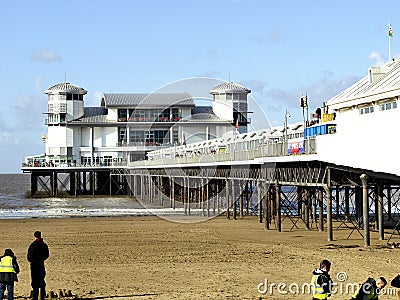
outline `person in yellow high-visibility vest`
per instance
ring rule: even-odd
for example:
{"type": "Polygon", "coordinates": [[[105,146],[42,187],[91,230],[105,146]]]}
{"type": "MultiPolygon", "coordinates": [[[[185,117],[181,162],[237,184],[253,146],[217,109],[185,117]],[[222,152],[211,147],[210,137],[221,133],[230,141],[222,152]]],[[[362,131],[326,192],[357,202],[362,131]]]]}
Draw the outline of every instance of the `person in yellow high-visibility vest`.
{"type": "Polygon", "coordinates": [[[0,257],[0,299],[3,299],[5,290],[7,289],[7,300],[14,300],[14,282],[18,280],[17,275],[20,271],[18,263],[16,257],[11,249],[6,249],[3,256],[0,257]]]}
{"type": "Polygon", "coordinates": [[[331,266],[331,262],[325,259],[320,262],[320,267],[314,271],[311,282],[311,286],[313,294],[313,300],[322,300],[326,299],[331,296],[332,289],[333,283],[330,277],[329,273],[331,266]]]}

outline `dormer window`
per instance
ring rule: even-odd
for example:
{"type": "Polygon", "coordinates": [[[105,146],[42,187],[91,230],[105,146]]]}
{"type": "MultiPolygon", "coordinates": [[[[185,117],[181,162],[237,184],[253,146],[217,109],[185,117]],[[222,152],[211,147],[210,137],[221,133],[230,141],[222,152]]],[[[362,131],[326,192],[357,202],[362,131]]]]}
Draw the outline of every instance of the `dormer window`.
{"type": "Polygon", "coordinates": [[[381,111],[395,109],[397,108],[397,102],[393,101],[395,102],[390,102],[384,103],[380,105],[380,109],[381,111]]]}
{"type": "Polygon", "coordinates": [[[371,104],[371,106],[361,108],[360,110],[360,114],[362,115],[365,114],[372,113],[374,112],[374,108],[371,104]]]}

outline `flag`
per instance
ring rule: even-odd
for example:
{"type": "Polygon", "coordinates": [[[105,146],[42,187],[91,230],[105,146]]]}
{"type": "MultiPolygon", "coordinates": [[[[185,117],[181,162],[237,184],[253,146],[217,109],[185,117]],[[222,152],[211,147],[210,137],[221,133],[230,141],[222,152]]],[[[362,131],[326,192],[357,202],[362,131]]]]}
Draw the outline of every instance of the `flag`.
{"type": "Polygon", "coordinates": [[[300,100],[300,107],[304,108],[307,107],[308,107],[307,98],[307,94],[306,96],[302,96],[300,100]]]}
{"type": "Polygon", "coordinates": [[[240,134],[239,133],[238,119],[237,117],[236,123],[236,127],[235,125],[236,131],[236,135],[240,134]]]}
{"type": "Polygon", "coordinates": [[[389,37],[393,37],[393,32],[391,24],[389,23],[388,35],[389,37]]]}

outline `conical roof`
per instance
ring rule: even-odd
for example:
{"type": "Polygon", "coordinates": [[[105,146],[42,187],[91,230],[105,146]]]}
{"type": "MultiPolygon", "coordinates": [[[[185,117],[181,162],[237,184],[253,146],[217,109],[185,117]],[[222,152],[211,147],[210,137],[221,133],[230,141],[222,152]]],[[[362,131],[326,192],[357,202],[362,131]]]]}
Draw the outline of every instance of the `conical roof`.
{"type": "Polygon", "coordinates": [[[47,89],[44,93],[49,94],[56,94],[62,92],[67,93],[86,94],[87,94],[87,91],[84,89],[78,86],[67,82],[63,82],[53,86],[47,89]]]}
{"type": "Polygon", "coordinates": [[[249,93],[252,91],[239,84],[231,82],[225,82],[223,83],[218,85],[212,89],[210,90],[210,94],[233,93],[249,93]]]}

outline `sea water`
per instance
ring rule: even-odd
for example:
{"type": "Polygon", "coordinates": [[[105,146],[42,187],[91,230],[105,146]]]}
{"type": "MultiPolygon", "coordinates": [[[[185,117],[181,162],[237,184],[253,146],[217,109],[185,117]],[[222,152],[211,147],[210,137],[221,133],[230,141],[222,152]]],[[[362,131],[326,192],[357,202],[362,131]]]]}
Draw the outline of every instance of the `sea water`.
{"type": "Polygon", "coordinates": [[[128,196],[112,196],[62,197],[54,197],[34,198],[30,197],[30,174],[0,174],[0,219],[50,218],[73,217],[123,216],[133,216],[169,214],[174,214],[181,213],[180,210],[174,210],[170,208],[144,208],[141,203],[132,197],[128,196]]]}

